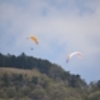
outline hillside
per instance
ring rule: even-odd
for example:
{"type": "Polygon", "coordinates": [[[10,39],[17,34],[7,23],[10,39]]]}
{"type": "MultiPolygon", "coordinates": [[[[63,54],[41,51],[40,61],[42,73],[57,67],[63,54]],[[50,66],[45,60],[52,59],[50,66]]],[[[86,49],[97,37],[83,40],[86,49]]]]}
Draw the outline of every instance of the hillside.
{"type": "Polygon", "coordinates": [[[5,68],[9,67],[13,68],[28,69],[36,69],[40,71],[41,73],[45,74],[49,77],[56,80],[57,81],[63,81],[65,82],[67,86],[81,88],[83,89],[87,87],[86,82],[80,78],[80,75],[73,75],[69,73],[71,72],[64,71],[61,67],[61,66],[56,65],[58,64],[53,64],[47,60],[39,59],[36,58],[31,56],[26,56],[23,52],[22,54],[16,57],[15,55],[9,55],[11,54],[6,55],[0,54],[0,66],[3,67],[7,67],[5,68]]]}
{"type": "Polygon", "coordinates": [[[100,81],[95,82],[91,82],[90,85],[87,85],[85,81],[82,79],[81,79],[80,75],[78,75],[70,74],[70,72],[64,71],[61,67],[56,64],[53,64],[47,60],[39,59],[36,58],[31,56],[26,56],[23,52],[22,54],[18,56],[7,54],[9,55],[6,55],[0,54],[0,100],[100,100],[100,81]]]}
{"type": "Polygon", "coordinates": [[[0,100],[17,100],[21,99],[22,100],[67,100],[65,99],[72,100],[84,100],[86,94],[82,92],[84,91],[77,89],[79,88],[71,88],[67,87],[65,83],[63,82],[58,82],[53,79],[52,79],[45,74],[41,74],[38,70],[35,69],[31,70],[26,70],[11,68],[0,68],[0,100]]]}

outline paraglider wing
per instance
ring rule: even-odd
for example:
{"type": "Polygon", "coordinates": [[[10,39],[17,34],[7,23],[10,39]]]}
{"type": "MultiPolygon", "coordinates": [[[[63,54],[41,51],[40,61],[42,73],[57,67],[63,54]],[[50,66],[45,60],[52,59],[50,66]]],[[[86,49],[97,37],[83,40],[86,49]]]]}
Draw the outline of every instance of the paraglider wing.
{"type": "Polygon", "coordinates": [[[38,40],[35,36],[31,36],[30,39],[31,39],[37,44],[38,44],[38,40]]]}
{"type": "Polygon", "coordinates": [[[81,58],[82,58],[82,54],[79,52],[76,54],[81,58]]]}
{"type": "Polygon", "coordinates": [[[82,58],[82,54],[80,52],[76,51],[77,52],[70,53],[67,57],[67,62],[69,62],[70,58],[74,56],[75,55],[76,55],[81,58],[82,58]]]}

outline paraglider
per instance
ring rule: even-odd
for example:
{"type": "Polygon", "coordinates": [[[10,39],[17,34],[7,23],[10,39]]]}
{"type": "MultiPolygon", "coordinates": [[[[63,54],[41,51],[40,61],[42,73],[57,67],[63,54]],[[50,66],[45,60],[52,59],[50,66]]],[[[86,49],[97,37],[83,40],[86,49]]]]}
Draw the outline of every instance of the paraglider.
{"type": "Polygon", "coordinates": [[[36,43],[37,45],[38,43],[38,39],[34,36],[30,36],[32,37],[28,37],[25,39],[30,39],[36,43]]]}
{"type": "Polygon", "coordinates": [[[37,44],[38,44],[38,40],[35,36],[31,36],[30,39],[31,39],[37,44]]]}
{"type": "Polygon", "coordinates": [[[70,58],[74,56],[75,55],[76,55],[81,58],[82,58],[82,54],[80,52],[76,51],[71,53],[67,56],[67,62],[69,62],[70,58]]]}
{"type": "MultiPolygon", "coordinates": [[[[31,40],[37,44],[38,44],[38,40],[35,36],[32,36],[25,38],[31,40]]],[[[31,47],[31,50],[33,50],[33,47],[31,47]]]]}

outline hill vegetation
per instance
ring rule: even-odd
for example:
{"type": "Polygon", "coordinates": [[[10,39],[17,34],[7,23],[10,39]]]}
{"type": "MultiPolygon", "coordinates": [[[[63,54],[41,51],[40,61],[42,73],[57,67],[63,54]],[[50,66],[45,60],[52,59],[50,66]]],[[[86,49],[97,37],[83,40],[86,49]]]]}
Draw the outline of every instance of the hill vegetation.
{"type": "Polygon", "coordinates": [[[36,58],[31,56],[26,56],[23,52],[21,55],[17,56],[8,54],[9,55],[4,55],[0,53],[0,94],[0,100],[100,100],[100,80],[96,82],[91,82],[90,85],[87,85],[85,81],[86,80],[81,79],[80,75],[79,75],[70,74],[70,72],[64,71],[61,67],[56,64],[53,64],[47,60],[39,59],[36,58]]]}

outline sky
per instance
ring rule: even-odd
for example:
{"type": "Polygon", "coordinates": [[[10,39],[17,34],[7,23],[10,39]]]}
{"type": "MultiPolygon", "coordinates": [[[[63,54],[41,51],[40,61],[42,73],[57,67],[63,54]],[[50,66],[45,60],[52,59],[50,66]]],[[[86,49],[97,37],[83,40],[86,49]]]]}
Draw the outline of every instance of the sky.
{"type": "Polygon", "coordinates": [[[36,57],[37,58],[46,59],[53,63],[55,63],[62,67],[64,70],[68,71],[72,74],[77,74],[81,75],[81,78],[85,80],[88,83],[92,81],[95,81],[100,80],[100,4],[100,0],[0,0],[0,51],[2,54],[6,54],[11,53],[9,54],[19,55],[23,52],[27,55],[36,57]],[[83,55],[82,59],[80,59],[76,56],[74,56],[70,59],[69,63],[66,63],[66,60],[69,53],[73,52],[76,51],[80,51],[83,55]],[[26,38],[31,36],[33,35],[38,38],[39,44],[37,45],[31,40],[26,38]],[[33,50],[30,49],[33,48],[33,50]]]}

